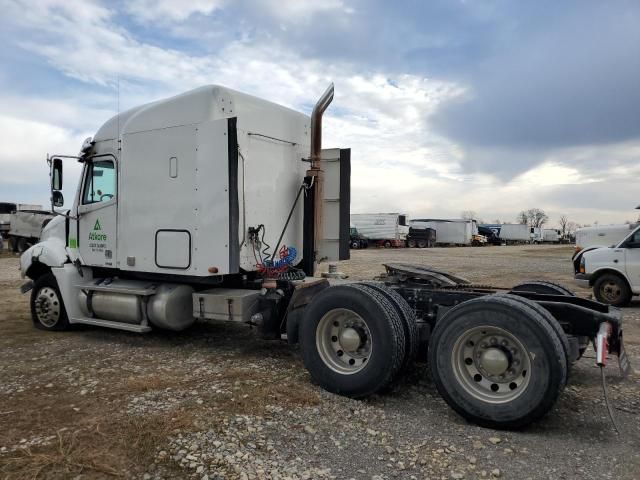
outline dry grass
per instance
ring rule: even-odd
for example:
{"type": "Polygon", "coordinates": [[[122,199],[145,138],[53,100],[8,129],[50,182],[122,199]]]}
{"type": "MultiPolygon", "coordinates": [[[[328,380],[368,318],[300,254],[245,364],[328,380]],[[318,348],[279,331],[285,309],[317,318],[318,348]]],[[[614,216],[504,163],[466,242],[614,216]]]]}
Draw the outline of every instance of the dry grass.
{"type": "Polygon", "coordinates": [[[48,445],[22,449],[0,458],[0,472],[4,478],[26,479],[49,478],[65,478],[87,472],[92,478],[120,477],[130,476],[136,472],[139,465],[147,465],[167,436],[177,430],[183,431],[193,427],[193,417],[184,409],[141,417],[127,417],[120,421],[106,423],[104,417],[98,422],[73,430],[58,430],[56,441],[48,445]]]}

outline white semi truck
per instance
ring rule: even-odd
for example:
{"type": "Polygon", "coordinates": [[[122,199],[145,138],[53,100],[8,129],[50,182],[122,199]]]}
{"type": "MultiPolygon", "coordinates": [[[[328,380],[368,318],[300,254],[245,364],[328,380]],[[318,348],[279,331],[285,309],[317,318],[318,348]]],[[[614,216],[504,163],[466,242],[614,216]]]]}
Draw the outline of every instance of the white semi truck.
{"type": "Polygon", "coordinates": [[[482,425],[499,428],[524,426],[550,411],[566,383],[568,370],[591,338],[595,341],[600,365],[605,364],[607,352],[623,356],[620,311],[573,295],[563,287],[543,282],[529,282],[507,289],[471,285],[463,279],[422,266],[389,263],[382,282],[331,283],[315,276],[318,261],[349,258],[350,151],[345,149],[321,150],[321,116],[333,98],[332,85],[315,105],[311,117],[223,87],[207,86],[164,100],[134,108],[107,121],[92,138],[86,140],[79,155],[49,157],[53,208],[62,206],[63,162],[69,160],[83,164],[82,175],[68,215],[59,215],[45,227],[41,240],[20,256],[21,275],[30,279],[21,289],[31,293],[30,306],[34,326],[44,330],[65,330],[79,323],[144,333],[154,329],[183,330],[197,319],[239,322],[254,326],[265,337],[299,343],[304,364],[317,383],[331,392],[359,398],[384,390],[425,348],[436,386],[449,405],[466,418],[482,425]]]}
{"type": "Polygon", "coordinates": [[[528,225],[522,224],[501,224],[499,236],[501,240],[507,244],[516,244],[529,243],[531,240],[531,229],[528,225]]]}
{"type": "Polygon", "coordinates": [[[439,219],[420,218],[411,220],[410,225],[415,228],[433,228],[436,232],[436,236],[435,245],[457,245],[466,246],[471,245],[478,246],[487,244],[487,236],[479,234],[477,222],[475,220],[457,219],[439,219]]]}
{"type": "Polygon", "coordinates": [[[398,247],[404,247],[409,230],[407,223],[407,215],[398,213],[382,213],[364,214],[351,214],[351,222],[357,229],[358,233],[364,236],[368,239],[370,245],[377,245],[385,248],[398,247]]]}

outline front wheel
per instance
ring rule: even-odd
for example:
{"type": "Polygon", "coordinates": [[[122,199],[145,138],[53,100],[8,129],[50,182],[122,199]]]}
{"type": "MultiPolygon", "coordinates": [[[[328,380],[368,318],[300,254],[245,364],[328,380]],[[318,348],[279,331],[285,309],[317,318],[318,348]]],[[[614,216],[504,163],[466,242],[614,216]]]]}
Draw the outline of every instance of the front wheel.
{"type": "Polygon", "coordinates": [[[593,291],[596,298],[599,302],[618,307],[625,306],[630,302],[632,295],[631,291],[624,279],[617,275],[613,274],[604,274],[597,279],[593,287],[593,291]]]}
{"type": "Polygon", "coordinates": [[[35,327],[43,330],[58,331],[66,330],[69,326],[68,318],[55,277],[52,273],[47,273],[36,280],[32,290],[30,302],[32,318],[35,327]]]}
{"type": "Polygon", "coordinates": [[[557,334],[541,314],[527,305],[506,295],[494,295],[467,301],[450,310],[438,323],[430,340],[429,360],[436,387],[447,403],[463,417],[482,426],[493,428],[516,428],[524,426],[543,416],[552,408],[565,384],[567,376],[567,363],[563,346],[557,334]]]}
{"type": "Polygon", "coordinates": [[[415,248],[417,244],[415,239],[410,239],[408,240],[407,241],[407,247],[410,248],[415,248]]]}

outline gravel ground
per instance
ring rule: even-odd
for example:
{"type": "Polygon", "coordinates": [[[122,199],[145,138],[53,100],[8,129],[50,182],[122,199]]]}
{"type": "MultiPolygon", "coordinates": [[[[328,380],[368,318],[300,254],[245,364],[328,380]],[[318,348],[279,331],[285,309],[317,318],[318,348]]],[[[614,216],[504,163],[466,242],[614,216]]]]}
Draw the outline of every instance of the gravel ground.
{"type": "MultiPolygon", "coordinates": [[[[541,479],[640,478],[640,375],[622,380],[613,361],[607,369],[610,392],[622,434],[615,435],[607,418],[592,350],[574,367],[569,384],[551,414],[523,431],[495,431],[470,425],[454,413],[437,394],[425,364],[417,364],[393,391],[361,402],[333,395],[312,384],[296,350],[283,343],[258,340],[245,326],[221,323],[199,323],[180,335],[160,331],[145,335],[86,327],[58,334],[38,331],[30,324],[27,297],[19,294],[18,258],[0,254],[0,478],[105,478],[115,476],[143,478],[264,479],[426,479],[495,478],[541,479]]],[[[370,278],[383,271],[383,262],[406,262],[426,264],[468,277],[472,282],[505,285],[532,278],[544,278],[571,286],[570,248],[541,246],[352,251],[352,260],[340,263],[340,269],[352,278],[370,278]]],[[[640,366],[640,301],[624,310],[626,343],[633,366],[640,366]]]]}

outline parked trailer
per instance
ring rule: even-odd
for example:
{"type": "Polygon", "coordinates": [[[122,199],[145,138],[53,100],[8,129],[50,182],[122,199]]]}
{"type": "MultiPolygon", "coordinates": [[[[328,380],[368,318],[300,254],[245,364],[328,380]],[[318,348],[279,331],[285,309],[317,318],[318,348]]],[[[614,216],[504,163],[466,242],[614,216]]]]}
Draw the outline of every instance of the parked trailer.
{"type": "Polygon", "coordinates": [[[452,245],[476,245],[485,244],[487,240],[485,236],[479,234],[477,224],[475,220],[454,219],[434,219],[425,218],[421,219],[413,219],[410,223],[412,227],[421,228],[433,228],[436,232],[436,244],[441,245],[445,244],[452,245]]]}
{"type": "Polygon", "coordinates": [[[576,252],[589,247],[597,246],[608,247],[617,244],[629,234],[638,224],[634,223],[635,224],[608,225],[588,227],[584,227],[576,230],[575,235],[575,245],[576,252]]]}
{"type": "Polygon", "coordinates": [[[543,242],[548,243],[560,243],[561,235],[560,231],[556,229],[543,229],[543,242]]]}
{"type": "Polygon", "coordinates": [[[404,247],[409,229],[407,225],[407,215],[398,213],[377,213],[375,214],[351,214],[350,218],[351,222],[357,229],[360,234],[368,238],[370,244],[387,248],[394,247],[404,247]]]}
{"type": "MultiPolygon", "coordinates": [[[[197,319],[240,322],[253,326],[262,337],[299,343],[303,361],[312,378],[328,391],[359,399],[387,389],[415,359],[418,351],[426,348],[435,385],[447,403],[462,416],[481,425],[498,428],[521,427],[541,417],[553,407],[567,380],[568,371],[590,342],[594,340],[598,365],[605,365],[608,352],[624,359],[620,310],[575,296],[562,287],[544,282],[530,282],[507,289],[477,286],[447,273],[413,265],[389,265],[382,281],[330,284],[329,279],[313,277],[319,260],[348,259],[350,162],[349,149],[321,150],[321,116],[333,98],[333,85],[315,105],[311,118],[268,102],[221,87],[209,86],[125,112],[107,122],[73,159],[83,165],[80,184],[69,215],[57,216],[44,228],[41,240],[20,257],[21,275],[30,279],[20,290],[31,291],[30,306],[34,325],[44,330],[65,330],[77,323],[144,333],[154,329],[183,330],[197,319]]],[[[53,206],[62,206],[63,156],[49,157],[53,206]]]]}
{"type": "Polygon", "coordinates": [[[51,212],[40,210],[20,210],[11,214],[11,228],[6,237],[9,243],[9,247],[12,251],[22,253],[39,241],[42,230],[55,215],[51,212]]]}
{"type": "Polygon", "coordinates": [[[437,239],[437,235],[435,229],[431,228],[425,228],[415,227],[411,226],[413,227],[409,227],[409,233],[406,240],[406,246],[409,248],[430,248],[434,246],[437,239]]]}
{"type": "Polygon", "coordinates": [[[502,224],[500,230],[500,236],[501,240],[507,244],[529,243],[531,240],[531,233],[529,225],[519,224],[502,224]]]}

